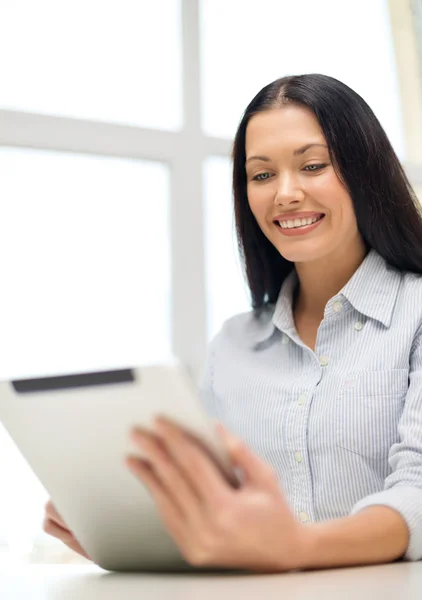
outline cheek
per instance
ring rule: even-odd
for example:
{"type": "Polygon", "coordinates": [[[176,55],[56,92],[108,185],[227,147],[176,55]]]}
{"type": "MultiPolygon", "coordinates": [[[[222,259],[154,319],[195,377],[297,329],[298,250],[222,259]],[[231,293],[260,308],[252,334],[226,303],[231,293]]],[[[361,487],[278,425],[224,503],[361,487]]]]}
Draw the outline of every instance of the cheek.
{"type": "Polygon", "coordinates": [[[327,178],[314,182],[313,193],[309,190],[310,194],[314,196],[329,212],[333,218],[340,217],[350,222],[351,219],[355,219],[353,202],[348,192],[333,171],[327,178]]]}
{"type": "Polygon", "coordinates": [[[352,234],[350,235],[355,235],[358,231],[358,227],[353,205],[351,199],[348,204],[344,207],[344,214],[345,228],[352,234]]]}
{"type": "Polygon", "coordinates": [[[272,206],[272,197],[268,190],[261,189],[257,188],[249,189],[247,192],[248,196],[248,200],[250,208],[256,219],[261,226],[265,226],[265,220],[269,210],[271,210],[272,206]]]}
{"type": "Polygon", "coordinates": [[[335,233],[343,239],[354,237],[358,231],[357,221],[355,215],[353,203],[348,194],[343,191],[343,195],[337,195],[336,202],[330,203],[329,207],[331,218],[331,223],[334,228],[335,233]]]}
{"type": "Polygon", "coordinates": [[[333,170],[331,170],[324,175],[308,179],[304,187],[305,192],[311,197],[313,197],[330,209],[334,209],[344,202],[344,200],[348,195],[347,191],[341,183],[333,170]]]}

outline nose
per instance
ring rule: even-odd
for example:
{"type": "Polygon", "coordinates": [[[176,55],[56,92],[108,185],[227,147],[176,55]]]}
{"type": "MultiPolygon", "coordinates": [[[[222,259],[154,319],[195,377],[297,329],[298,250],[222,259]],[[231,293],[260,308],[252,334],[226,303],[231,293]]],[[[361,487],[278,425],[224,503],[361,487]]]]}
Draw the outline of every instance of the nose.
{"type": "Polygon", "coordinates": [[[303,191],[299,185],[295,177],[287,174],[279,177],[278,185],[275,196],[274,201],[275,205],[280,205],[287,206],[291,204],[303,201],[305,196],[303,191]]]}

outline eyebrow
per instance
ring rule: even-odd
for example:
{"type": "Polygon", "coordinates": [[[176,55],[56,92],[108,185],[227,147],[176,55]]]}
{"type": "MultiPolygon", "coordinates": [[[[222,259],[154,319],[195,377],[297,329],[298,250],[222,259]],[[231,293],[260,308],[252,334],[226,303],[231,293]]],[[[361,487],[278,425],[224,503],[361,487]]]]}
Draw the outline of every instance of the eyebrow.
{"type": "MultiPolygon", "coordinates": [[[[309,149],[312,147],[316,146],[323,147],[327,149],[328,149],[327,145],[323,144],[315,143],[311,143],[303,146],[295,150],[294,149],[293,155],[296,156],[303,154],[309,149]]],[[[253,160],[261,160],[266,162],[270,162],[271,159],[266,156],[258,155],[256,156],[252,156],[247,159],[245,163],[245,164],[250,161],[253,160]]]]}

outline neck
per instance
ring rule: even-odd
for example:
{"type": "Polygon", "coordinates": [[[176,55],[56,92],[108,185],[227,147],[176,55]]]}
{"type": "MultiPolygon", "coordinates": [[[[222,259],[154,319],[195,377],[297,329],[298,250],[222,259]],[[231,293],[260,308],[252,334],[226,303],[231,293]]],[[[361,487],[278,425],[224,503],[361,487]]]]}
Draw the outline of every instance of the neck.
{"type": "Polygon", "coordinates": [[[294,263],[299,281],[294,300],[294,313],[304,316],[312,320],[319,321],[323,319],[325,307],[328,301],[339,292],[350,279],[363,261],[368,251],[363,242],[353,252],[349,248],[336,252],[334,256],[330,255],[316,261],[300,263],[294,263]]]}

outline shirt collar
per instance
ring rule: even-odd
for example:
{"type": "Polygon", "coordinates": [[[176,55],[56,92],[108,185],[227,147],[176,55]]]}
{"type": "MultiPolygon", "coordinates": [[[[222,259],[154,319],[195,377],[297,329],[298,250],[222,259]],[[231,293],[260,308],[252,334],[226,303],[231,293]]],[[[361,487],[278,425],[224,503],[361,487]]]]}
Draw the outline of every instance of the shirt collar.
{"type": "Polygon", "coordinates": [[[259,344],[269,339],[277,329],[285,331],[295,328],[292,307],[293,292],[298,281],[298,278],[294,267],[291,272],[287,275],[282,284],[276,304],[270,305],[264,315],[264,322],[254,337],[253,345],[259,344]]]}
{"type": "MultiPolygon", "coordinates": [[[[366,316],[380,322],[386,327],[390,326],[401,280],[401,272],[387,263],[375,250],[371,249],[361,264],[350,279],[336,296],[337,300],[342,294],[357,311],[366,316]]],[[[293,293],[298,282],[297,271],[293,268],[283,282],[275,305],[270,305],[261,318],[261,324],[255,333],[253,345],[259,344],[269,339],[277,329],[287,333],[295,331],[295,327],[292,306],[293,293]]]]}
{"type": "Polygon", "coordinates": [[[386,327],[390,327],[397,297],[402,277],[402,272],[390,265],[373,249],[371,249],[357,270],[340,292],[344,295],[356,310],[368,317],[377,320],[386,327]]]}

